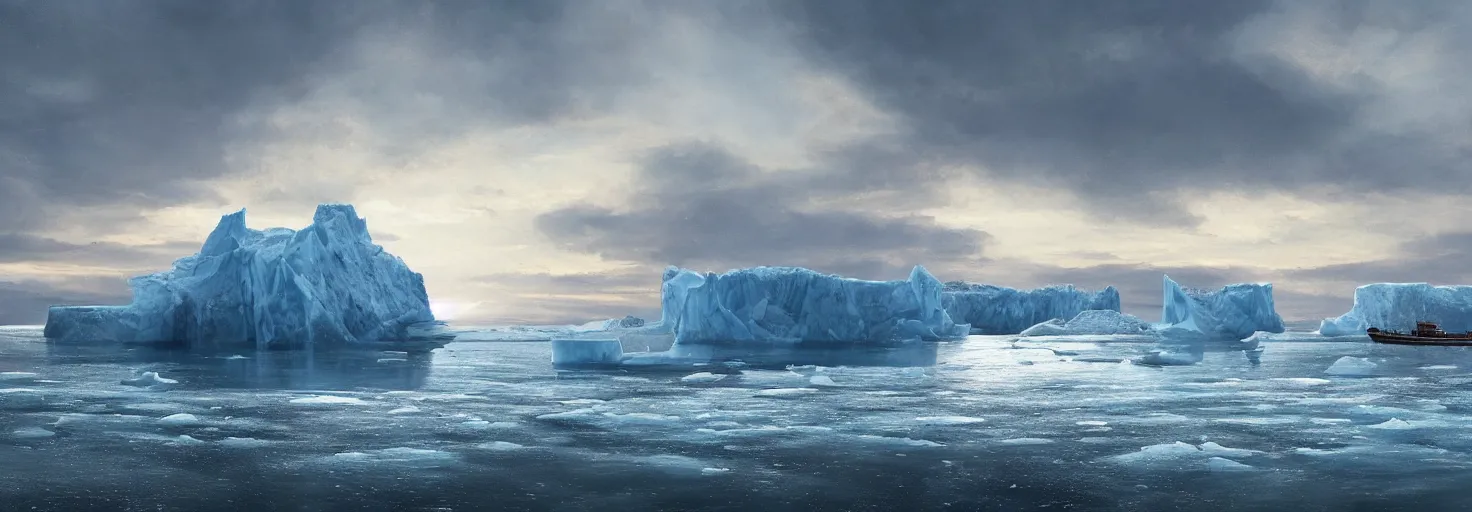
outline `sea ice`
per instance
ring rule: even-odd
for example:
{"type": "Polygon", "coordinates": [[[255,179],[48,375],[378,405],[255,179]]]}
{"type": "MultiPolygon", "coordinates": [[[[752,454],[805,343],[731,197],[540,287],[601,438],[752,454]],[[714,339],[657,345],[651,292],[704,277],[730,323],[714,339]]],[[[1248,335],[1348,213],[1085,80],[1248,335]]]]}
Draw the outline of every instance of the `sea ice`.
{"type": "Polygon", "coordinates": [[[961,282],[947,282],[942,293],[942,305],[956,322],[970,323],[971,333],[992,335],[1015,334],[1047,320],[1074,318],[1082,312],[1090,310],[1120,311],[1120,299],[1118,291],[1112,286],[1098,292],[1083,291],[1070,285],[1052,286],[1029,290],[1019,290],[1005,287],[961,282]]]}
{"type": "Polygon", "coordinates": [[[969,328],[955,323],[942,305],[942,284],[922,267],[916,266],[907,281],[868,281],[821,274],[801,267],[758,267],[702,276],[690,271],[672,267],[666,270],[662,291],[663,317],[658,327],[674,334],[675,344],[778,343],[810,342],[852,344],[877,343],[918,339],[931,341],[964,337],[969,328]]]}
{"type": "Polygon", "coordinates": [[[1343,356],[1337,360],[1329,367],[1323,373],[1336,376],[1371,376],[1375,374],[1378,365],[1365,358],[1347,356],[1343,356]]]}
{"type": "Polygon", "coordinates": [[[262,231],[246,228],[244,210],[223,216],[198,253],[178,259],[169,271],[132,278],[133,302],[126,306],[51,307],[43,335],[56,340],[143,343],[180,343],[196,346],[296,347],[410,339],[409,326],[433,321],[422,276],[372,242],[365,223],[350,205],[322,204],[316,209],[312,224],[300,230],[273,228],[262,231]]]}
{"type": "Polygon", "coordinates": [[[172,426],[185,426],[196,425],[200,423],[199,419],[195,415],[187,413],[177,413],[160,418],[158,422],[163,425],[172,426]]]}
{"type": "Polygon", "coordinates": [[[1215,291],[1184,288],[1165,275],[1164,280],[1164,299],[1162,313],[1162,323],[1194,330],[1214,339],[1240,340],[1251,336],[1258,331],[1281,334],[1285,329],[1282,320],[1275,310],[1271,284],[1232,284],[1215,291]]]}
{"type": "Polygon", "coordinates": [[[1369,327],[1406,332],[1414,328],[1416,321],[1436,322],[1446,332],[1462,332],[1472,330],[1472,286],[1434,286],[1424,283],[1378,283],[1359,286],[1355,292],[1353,305],[1350,311],[1338,317],[1323,319],[1319,331],[1322,336],[1362,335],[1369,327]]]}
{"type": "Polygon", "coordinates": [[[1093,335],[1110,335],[1149,334],[1152,328],[1150,324],[1134,316],[1113,310],[1086,310],[1080,312],[1065,322],[1061,319],[1053,319],[1030,327],[1020,333],[1021,336],[1093,335]]]}

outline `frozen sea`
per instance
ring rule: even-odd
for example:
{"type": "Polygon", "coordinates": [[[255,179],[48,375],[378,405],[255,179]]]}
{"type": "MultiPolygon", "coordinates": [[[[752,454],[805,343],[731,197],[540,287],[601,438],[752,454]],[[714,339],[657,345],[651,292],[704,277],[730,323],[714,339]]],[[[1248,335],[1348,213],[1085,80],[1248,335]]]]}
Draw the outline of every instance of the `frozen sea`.
{"type": "Polygon", "coordinates": [[[1379,346],[1359,337],[1326,340],[1308,332],[1273,336],[1258,358],[1238,350],[1203,351],[1195,365],[1147,366],[1128,362],[1160,347],[1111,337],[1045,338],[982,337],[873,354],[871,366],[825,366],[823,354],[806,356],[816,366],[747,368],[740,371],[554,371],[548,342],[459,341],[424,355],[387,352],[209,354],[47,344],[37,327],[0,327],[0,510],[764,510],[1467,510],[1472,498],[1472,353],[1465,349],[1379,346]],[[1377,363],[1365,376],[1331,376],[1324,371],[1344,355],[1377,363]],[[122,384],[152,371],[160,378],[122,384]]]}

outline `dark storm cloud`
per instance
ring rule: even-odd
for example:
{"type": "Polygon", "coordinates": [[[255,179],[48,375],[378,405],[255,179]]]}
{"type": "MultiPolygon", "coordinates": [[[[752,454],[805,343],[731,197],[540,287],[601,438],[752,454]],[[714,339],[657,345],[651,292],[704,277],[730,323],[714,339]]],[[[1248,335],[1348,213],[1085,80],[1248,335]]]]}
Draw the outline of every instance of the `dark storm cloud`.
{"type": "MultiPolygon", "coordinates": [[[[461,121],[475,116],[519,123],[554,115],[577,99],[572,84],[614,64],[547,34],[564,12],[561,1],[357,1],[235,0],[200,2],[186,0],[88,1],[0,0],[0,199],[6,205],[38,196],[58,205],[126,205],[154,207],[213,197],[202,181],[232,170],[224,155],[230,144],[304,135],[284,132],[246,114],[310,94],[317,73],[336,69],[355,58],[389,62],[409,58],[394,53],[399,38],[421,41],[456,69],[435,68],[436,59],[409,72],[364,77],[344,93],[360,95],[372,109],[377,88],[392,88],[393,97],[455,105],[461,121]],[[480,81],[457,80],[456,71],[495,61],[495,70],[480,81]],[[384,42],[365,58],[361,45],[374,37],[384,42]],[[592,69],[574,77],[567,71],[588,63],[592,69]]],[[[0,206],[0,231],[33,228],[47,219],[39,215],[9,215],[10,206],[0,206]]],[[[412,125],[421,139],[465,128],[462,123],[412,125]]],[[[321,140],[340,128],[326,119],[309,134],[321,140]]],[[[254,163],[241,160],[234,165],[248,172],[254,163]]],[[[618,40],[597,42],[614,49],[618,40]]]]}
{"type": "MultiPolygon", "coordinates": [[[[954,229],[937,225],[934,218],[917,216],[885,217],[871,212],[877,204],[851,204],[823,209],[805,209],[806,202],[833,191],[812,186],[813,175],[805,172],[765,171],[717,147],[700,143],[685,143],[658,148],[644,159],[628,211],[581,205],[551,211],[536,218],[536,227],[563,249],[598,254],[607,259],[658,265],[671,264],[720,271],[733,267],[760,265],[796,265],[863,278],[901,278],[914,263],[965,259],[979,255],[988,234],[974,229],[954,229]]],[[[838,190],[853,185],[842,183],[843,175],[825,175],[838,190]]]]}
{"type": "Polygon", "coordinates": [[[86,244],[75,244],[35,235],[10,233],[0,233],[0,263],[32,262],[41,263],[66,263],[131,268],[151,268],[166,269],[172,261],[181,255],[199,251],[199,243],[179,242],[134,246],[105,242],[97,242],[86,244]]]}
{"type": "Polygon", "coordinates": [[[131,300],[131,296],[122,285],[121,279],[109,286],[99,287],[104,291],[88,291],[69,289],[45,283],[33,281],[14,282],[0,281],[0,325],[27,325],[44,324],[48,307],[55,305],[109,305],[126,304],[131,300]]]}
{"type": "MultiPolygon", "coordinates": [[[[997,177],[1071,187],[1097,213],[1151,223],[1193,224],[1175,191],[1183,187],[1234,188],[1289,187],[1303,189],[1336,183],[1351,188],[1467,188],[1467,141],[1452,141],[1414,128],[1403,133],[1378,133],[1357,116],[1373,94],[1316,82],[1294,66],[1270,56],[1234,53],[1232,37],[1274,6],[1266,1],[1160,0],[1121,2],[1080,2],[1039,0],[898,2],[883,0],[807,0],[783,3],[803,28],[806,51],[816,62],[850,77],[882,107],[907,118],[912,131],[906,136],[917,157],[974,163],[997,177]]],[[[1446,22],[1421,3],[1348,2],[1304,4],[1324,11],[1323,20],[1352,29],[1361,23],[1410,32],[1446,22]]]]}
{"type": "Polygon", "coordinates": [[[1381,260],[1332,265],[1291,271],[1287,274],[1292,277],[1328,281],[1362,284],[1381,282],[1424,282],[1441,285],[1472,284],[1472,233],[1461,232],[1440,234],[1409,240],[1399,245],[1399,255],[1381,260]]]}

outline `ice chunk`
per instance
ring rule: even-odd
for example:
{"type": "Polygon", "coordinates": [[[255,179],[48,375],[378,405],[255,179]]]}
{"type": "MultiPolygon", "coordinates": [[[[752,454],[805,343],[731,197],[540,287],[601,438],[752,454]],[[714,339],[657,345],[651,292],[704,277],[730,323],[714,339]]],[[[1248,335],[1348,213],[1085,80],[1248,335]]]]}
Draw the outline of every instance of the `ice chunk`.
{"type": "Polygon", "coordinates": [[[1347,356],[1343,356],[1337,360],[1328,368],[1323,373],[1336,376],[1371,376],[1375,374],[1378,365],[1365,358],[1347,356]]]}
{"type": "Polygon", "coordinates": [[[197,254],[178,259],[171,270],[130,279],[134,301],[126,306],[51,307],[44,336],[63,341],[96,341],[142,343],[180,343],[195,346],[249,346],[259,348],[289,348],[410,339],[409,326],[434,321],[421,275],[410,270],[403,261],[372,242],[365,223],[350,205],[321,204],[316,210],[312,224],[300,230],[273,228],[261,231],[246,228],[244,210],[223,217],[197,254]]]}
{"type": "Polygon", "coordinates": [[[1215,291],[1184,288],[1164,275],[1164,298],[1161,323],[1195,329],[1209,338],[1239,340],[1250,337],[1257,331],[1280,333],[1285,330],[1282,320],[1275,310],[1271,284],[1232,284],[1215,291]]]}
{"type": "Polygon", "coordinates": [[[330,395],[319,395],[308,397],[296,398],[289,401],[290,403],[302,405],[367,405],[367,403],[356,397],[349,397],[330,395]]]}
{"type": "Polygon", "coordinates": [[[178,380],[161,377],[157,372],[144,372],[137,377],[120,381],[121,384],[130,386],[141,387],[155,387],[170,386],[178,384],[178,380]]]}
{"type": "Polygon", "coordinates": [[[195,415],[186,413],[177,413],[160,418],[158,422],[163,425],[172,426],[185,426],[196,425],[200,423],[199,419],[195,415]]]}
{"type": "Polygon", "coordinates": [[[727,377],[725,374],[715,374],[708,372],[698,372],[681,378],[681,382],[688,383],[712,383],[722,380],[727,377]]]}
{"type": "Polygon", "coordinates": [[[1212,457],[1207,460],[1206,465],[1209,472],[1228,472],[1251,471],[1255,469],[1251,466],[1228,459],[1219,457],[1212,457]]]}
{"type": "Polygon", "coordinates": [[[1338,317],[1323,319],[1319,331],[1322,336],[1362,335],[1369,327],[1406,332],[1413,329],[1418,321],[1436,322],[1446,332],[1472,331],[1472,286],[1434,286],[1424,283],[1378,283],[1359,286],[1355,292],[1353,305],[1350,311],[1338,317]]]}
{"type": "Polygon", "coordinates": [[[961,282],[947,282],[942,295],[942,304],[956,322],[969,323],[974,334],[1017,334],[1031,326],[1054,319],[1068,319],[1088,310],[1120,310],[1119,292],[1112,286],[1098,292],[1080,290],[1071,285],[1052,286],[1029,290],[1019,290],[1005,287],[961,282]]]}
{"type": "Polygon", "coordinates": [[[963,416],[931,416],[927,417],[920,417],[916,418],[916,422],[923,425],[932,426],[947,426],[970,425],[985,422],[986,420],[982,418],[963,416]]]}
{"type": "Polygon", "coordinates": [[[916,266],[907,281],[868,281],[821,274],[801,267],[758,267],[702,276],[690,271],[671,267],[666,271],[662,292],[663,316],[659,326],[675,334],[675,345],[737,343],[787,343],[810,342],[850,344],[877,343],[914,339],[937,340],[964,337],[969,328],[955,323],[942,305],[942,284],[923,268],[916,266]]]}
{"type": "Polygon", "coordinates": [[[1071,319],[1065,322],[1055,319],[1035,325],[1021,332],[1020,336],[1081,335],[1107,335],[1150,334],[1152,329],[1150,324],[1134,316],[1113,310],[1086,310],[1080,312],[1071,319]]]}
{"type": "Polygon", "coordinates": [[[28,427],[13,431],[12,433],[13,437],[20,439],[35,439],[46,438],[54,436],[56,432],[37,427],[28,427]]]}
{"type": "Polygon", "coordinates": [[[572,367],[586,365],[615,365],[621,362],[623,355],[621,343],[616,339],[555,339],[551,341],[552,347],[552,362],[555,367],[572,367]]]}

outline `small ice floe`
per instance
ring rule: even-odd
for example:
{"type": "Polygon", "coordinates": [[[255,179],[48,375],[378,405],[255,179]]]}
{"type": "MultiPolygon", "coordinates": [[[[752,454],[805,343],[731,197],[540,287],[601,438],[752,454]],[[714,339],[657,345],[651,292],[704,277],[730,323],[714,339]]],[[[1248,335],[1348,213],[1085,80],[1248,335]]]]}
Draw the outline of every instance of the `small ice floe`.
{"type": "Polygon", "coordinates": [[[923,439],[914,439],[906,437],[892,437],[866,434],[853,436],[859,440],[874,443],[880,443],[911,447],[940,447],[946,445],[939,443],[923,439]]]}
{"type": "Polygon", "coordinates": [[[986,420],[982,418],[965,416],[928,416],[926,417],[918,417],[914,420],[919,424],[929,426],[947,426],[970,425],[985,422],[986,420]]]}
{"type": "Polygon", "coordinates": [[[831,378],[825,375],[814,375],[809,380],[810,385],[821,387],[841,387],[841,385],[837,383],[831,378]]]}
{"type": "Polygon", "coordinates": [[[19,439],[36,439],[53,437],[55,432],[43,428],[35,427],[28,427],[26,428],[18,429],[12,432],[12,437],[19,439]]]}
{"type": "Polygon", "coordinates": [[[1105,421],[1089,420],[1075,422],[1076,425],[1083,426],[1104,426],[1109,424],[1105,421]]]}
{"type": "Polygon", "coordinates": [[[1331,425],[1352,423],[1352,420],[1344,418],[1311,418],[1308,420],[1312,423],[1320,425],[1331,425]]]}
{"type": "Polygon", "coordinates": [[[227,437],[217,442],[221,446],[231,448],[254,448],[267,446],[273,443],[272,441],[246,437],[227,437]]]}
{"type": "Polygon", "coordinates": [[[1263,453],[1259,451],[1246,449],[1226,447],[1214,442],[1204,442],[1197,447],[1205,454],[1217,456],[1222,456],[1243,457],[1257,455],[1263,453]]]}
{"type": "Polygon", "coordinates": [[[195,415],[186,413],[176,413],[159,419],[158,423],[162,425],[171,426],[186,426],[197,425],[201,423],[199,419],[195,415]]]}
{"type": "Polygon", "coordinates": [[[411,413],[420,412],[421,409],[416,406],[406,406],[393,409],[387,412],[387,414],[395,415],[402,414],[407,414],[411,413]]]}
{"type": "Polygon", "coordinates": [[[1369,428],[1383,430],[1406,430],[1418,428],[1418,427],[1407,421],[1396,418],[1392,418],[1382,423],[1367,426],[1366,428],[1369,428]]]}
{"type": "Polygon", "coordinates": [[[236,354],[224,358],[224,359],[229,360],[240,360],[249,359],[249,357],[237,354],[236,354]]]}
{"type": "Polygon", "coordinates": [[[1334,376],[1356,377],[1371,376],[1376,375],[1377,364],[1365,358],[1349,356],[1343,356],[1337,360],[1329,367],[1323,373],[1334,376]]]}
{"type": "Polygon", "coordinates": [[[606,400],[582,398],[583,399],[575,399],[558,401],[557,403],[574,406],[594,405],[606,403],[606,400]]]}
{"type": "Polygon", "coordinates": [[[1272,380],[1303,386],[1313,386],[1330,384],[1332,381],[1320,378],[1275,378],[1270,380],[1272,380]]]}
{"type": "Polygon", "coordinates": [[[520,444],[502,441],[493,441],[479,444],[478,443],[477,448],[490,451],[496,451],[501,452],[518,450],[526,447],[520,444]]]}
{"type": "Polygon", "coordinates": [[[130,386],[160,389],[178,384],[177,380],[165,378],[161,376],[156,372],[149,371],[142,373],[136,377],[120,381],[121,384],[130,386]]]}
{"type": "Polygon", "coordinates": [[[301,405],[367,405],[367,402],[355,397],[348,397],[332,395],[314,395],[316,396],[297,398],[288,401],[291,403],[301,405]]]}
{"type": "Polygon", "coordinates": [[[1186,353],[1162,351],[1153,351],[1143,356],[1131,360],[1134,364],[1146,366],[1187,366],[1199,363],[1203,358],[1202,354],[1186,352],[1186,353]]]}
{"type": "Polygon", "coordinates": [[[1220,457],[1211,457],[1206,462],[1207,469],[1211,472],[1230,472],[1253,471],[1255,468],[1249,465],[1240,463],[1232,460],[1220,457]]]}
{"type": "Polygon", "coordinates": [[[1459,367],[1455,365],[1429,365],[1417,368],[1420,370],[1430,371],[1437,370],[1455,370],[1459,367]]]}
{"type": "Polygon", "coordinates": [[[680,379],[682,383],[691,384],[704,384],[717,382],[724,379],[728,376],[724,374],[717,374],[709,372],[700,372],[687,375],[680,379]]]}
{"type": "Polygon", "coordinates": [[[1434,399],[1417,399],[1418,404],[1417,408],[1424,411],[1437,412],[1446,410],[1447,406],[1434,399]]]}
{"type": "Polygon", "coordinates": [[[758,397],[779,398],[786,398],[802,396],[818,392],[818,390],[813,388],[775,388],[773,389],[765,389],[759,391],[754,395],[758,397]]]}
{"type": "MultiPolygon", "coordinates": [[[[1256,455],[1262,453],[1257,451],[1225,447],[1212,442],[1204,443],[1198,446],[1178,441],[1171,443],[1159,444],[1142,447],[1137,452],[1114,456],[1109,458],[1115,462],[1126,464],[1143,464],[1147,465],[1205,459],[1209,469],[1213,466],[1211,460],[1228,457],[1242,457],[1256,455]]],[[[1222,463],[1215,463],[1223,467],[1233,467],[1222,463]]]]}
{"type": "Polygon", "coordinates": [[[457,458],[455,454],[441,451],[406,447],[398,447],[376,450],[344,452],[335,454],[328,459],[329,462],[351,463],[389,463],[419,466],[436,466],[455,461],[457,458]]]}
{"type": "Polygon", "coordinates": [[[198,445],[206,443],[203,441],[188,435],[180,435],[173,439],[174,444],[185,445],[198,445]]]}
{"type": "Polygon", "coordinates": [[[37,373],[27,372],[16,372],[13,371],[9,372],[0,372],[0,381],[33,381],[37,377],[37,373]]]}
{"type": "Polygon", "coordinates": [[[608,413],[604,413],[603,416],[613,423],[633,425],[664,425],[680,421],[680,416],[665,415],[654,413],[633,412],[624,414],[608,413]]]}
{"type": "Polygon", "coordinates": [[[1051,444],[1055,442],[1055,441],[1051,439],[1030,437],[1018,438],[1002,439],[997,441],[998,444],[1009,445],[1036,445],[1051,444]]]}
{"type": "Polygon", "coordinates": [[[710,475],[710,476],[727,474],[731,470],[727,468],[707,467],[700,470],[703,475],[710,475]]]}

